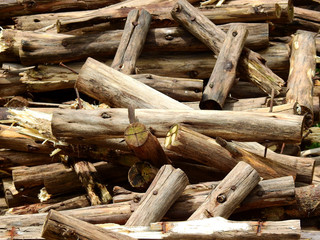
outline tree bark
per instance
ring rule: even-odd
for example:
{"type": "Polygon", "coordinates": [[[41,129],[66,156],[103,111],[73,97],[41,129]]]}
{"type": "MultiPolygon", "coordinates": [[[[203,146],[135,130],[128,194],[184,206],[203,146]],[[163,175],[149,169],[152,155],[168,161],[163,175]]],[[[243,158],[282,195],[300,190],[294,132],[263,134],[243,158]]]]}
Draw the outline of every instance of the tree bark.
{"type": "MultiPolygon", "coordinates": [[[[195,36],[205,44],[216,54],[217,56],[221,48],[226,35],[224,32],[219,29],[207,18],[186,1],[180,0],[174,7],[171,12],[173,18],[191,32],[195,36]]],[[[277,96],[280,92],[281,87],[284,83],[284,81],[272,72],[264,63],[264,61],[260,55],[244,47],[239,63],[239,69],[242,76],[252,82],[270,95],[273,88],[277,96]]]]}
{"type": "Polygon", "coordinates": [[[123,33],[115,56],[111,67],[125,74],[135,74],[136,62],[143,49],[149,28],[151,20],[151,15],[143,9],[141,11],[137,10],[131,10],[128,15],[123,33]]]}
{"type": "MultiPolygon", "coordinates": [[[[293,115],[262,113],[246,113],[244,117],[243,112],[228,111],[200,110],[193,110],[135,109],[136,117],[147,126],[156,137],[162,137],[166,136],[167,132],[173,124],[181,123],[191,129],[199,132],[211,137],[220,136],[225,139],[230,139],[248,141],[263,141],[267,140],[285,142],[301,142],[303,123],[303,116],[293,115]],[[277,132],[270,132],[270,129],[277,129],[277,132]]],[[[113,138],[123,136],[124,130],[128,126],[129,122],[126,109],[115,109],[93,110],[60,110],[53,113],[52,124],[52,131],[54,136],[65,141],[69,139],[86,138],[95,138],[102,137],[113,138]],[[103,117],[108,115],[108,119],[103,117]]]]}
{"type": "Polygon", "coordinates": [[[43,227],[41,236],[49,240],[55,240],[61,238],[61,236],[64,238],[74,238],[82,240],[90,239],[95,240],[107,239],[118,240],[132,240],[137,239],[125,235],[108,230],[102,228],[88,223],[77,219],[73,217],[65,215],[54,210],[51,210],[46,218],[45,222],[43,227]]]}
{"type": "MultiPolygon", "coordinates": [[[[183,104],[170,98],[167,96],[128,76],[113,69],[89,57],[81,69],[75,86],[80,91],[92,97],[113,107],[123,107],[128,108],[130,105],[134,108],[148,108],[171,109],[191,109],[183,104]]],[[[110,118],[107,115],[103,118],[110,118]]]]}
{"type": "Polygon", "coordinates": [[[248,33],[245,27],[237,25],[233,25],[229,30],[226,37],[218,56],[217,61],[214,68],[209,80],[204,90],[200,104],[200,109],[214,109],[219,110],[223,109],[224,104],[228,94],[234,83],[236,76],[236,71],[240,55],[244,46],[244,42],[248,33]]]}
{"type": "Polygon", "coordinates": [[[179,169],[175,169],[170,165],[164,165],[159,171],[155,178],[144,195],[137,209],[135,210],[126,223],[126,226],[147,226],[153,222],[160,221],[172,205],[178,198],[186,187],[188,183],[188,179],[184,172],[179,169]]]}
{"type": "Polygon", "coordinates": [[[215,189],[211,191],[204,203],[194,212],[188,220],[194,220],[207,218],[220,216],[221,217],[228,218],[232,213],[238,206],[256,186],[260,180],[260,177],[257,171],[248,164],[244,162],[239,162],[219,184],[215,189]]]}
{"type": "Polygon", "coordinates": [[[298,33],[293,37],[292,44],[292,51],[290,59],[290,72],[287,85],[287,91],[286,98],[288,103],[297,103],[294,110],[296,114],[302,115],[306,115],[306,122],[307,126],[311,126],[313,122],[313,102],[312,98],[313,92],[313,77],[315,74],[315,70],[316,64],[315,59],[316,53],[314,33],[303,31],[298,33]]]}

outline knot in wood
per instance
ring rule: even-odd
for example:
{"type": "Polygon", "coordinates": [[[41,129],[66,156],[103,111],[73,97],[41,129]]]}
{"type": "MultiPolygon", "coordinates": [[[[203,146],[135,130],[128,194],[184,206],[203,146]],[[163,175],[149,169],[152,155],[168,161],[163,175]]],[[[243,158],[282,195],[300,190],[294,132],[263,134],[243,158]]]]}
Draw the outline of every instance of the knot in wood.
{"type": "Polygon", "coordinates": [[[217,202],[222,203],[224,203],[227,199],[226,195],[222,193],[223,194],[219,194],[216,199],[217,199],[217,202]]]}
{"type": "Polygon", "coordinates": [[[133,26],[137,26],[138,24],[138,22],[137,21],[133,21],[132,24],[133,26]]]}
{"type": "Polygon", "coordinates": [[[197,71],[193,70],[189,72],[189,76],[192,78],[196,78],[194,77],[198,76],[199,73],[197,71]]]}
{"type": "Polygon", "coordinates": [[[37,3],[34,1],[29,1],[26,3],[26,7],[29,8],[31,8],[36,7],[37,3]]]}
{"type": "Polygon", "coordinates": [[[102,119],[103,118],[106,119],[107,118],[111,118],[111,117],[108,113],[104,112],[101,114],[102,119]]]}
{"type": "Polygon", "coordinates": [[[196,19],[196,17],[192,16],[191,16],[190,20],[193,21],[197,20],[196,19]]]}
{"type": "Polygon", "coordinates": [[[232,36],[235,37],[238,35],[237,31],[233,31],[235,32],[232,32],[232,36]]]}
{"type": "Polygon", "coordinates": [[[166,40],[170,41],[174,39],[175,38],[171,35],[166,35],[165,38],[166,40]]]}
{"type": "Polygon", "coordinates": [[[145,78],[149,79],[153,79],[152,75],[150,74],[149,74],[145,76],[147,77],[145,78]]]}
{"type": "Polygon", "coordinates": [[[177,12],[177,13],[181,11],[181,6],[178,4],[176,4],[173,10],[175,11],[173,12],[177,12]]]}
{"type": "Polygon", "coordinates": [[[214,85],[212,84],[214,83],[210,83],[209,86],[211,88],[213,88],[214,85]]]}
{"type": "Polygon", "coordinates": [[[157,189],[156,191],[155,189],[153,192],[153,195],[157,195],[158,193],[157,189]]]}
{"type": "Polygon", "coordinates": [[[230,61],[228,61],[225,66],[224,70],[229,71],[231,71],[233,68],[233,63],[230,61]]]}
{"type": "Polygon", "coordinates": [[[232,187],[231,185],[231,190],[234,190],[232,191],[236,190],[237,187],[234,185],[232,187]]]}
{"type": "Polygon", "coordinates": [[[262,197],[263,196],[265,192],[263,190],[259,190],[257,193],[257,196],[262,197]]]}
{"type": "Polygon", "coordinates": [[[38,147],[36,147],[31,145],[27,145],[28,151],[34,151],[38,150],[38,147]]]}
{"type": "Polygon", "coordinates": [[[135,203],[139,203],[141,199],[141,197],[136,195],[137,196],[134,196],[133,200],[135,203]]]}

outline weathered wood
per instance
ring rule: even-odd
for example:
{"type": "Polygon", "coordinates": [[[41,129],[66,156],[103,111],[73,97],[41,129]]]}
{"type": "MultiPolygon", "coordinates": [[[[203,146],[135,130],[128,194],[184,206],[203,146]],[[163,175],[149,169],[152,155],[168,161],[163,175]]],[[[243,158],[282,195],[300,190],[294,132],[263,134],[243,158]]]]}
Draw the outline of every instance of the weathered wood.
{"type": "MultiPolygon", "coordinates": [[[[311,158],[302,157],[298,157],[281,154],[276,153],[272,151],[269,149],[267,149],[266,156],[268,159],[272,159],[274,161],[294,167],[297,171],[297,174],[296,181],[300,182],[311,183],[312,181],[314,170],[315,164],[315,160],[311,158]]],[[[265,147],[257,143],[249,143],[233,142],[237,145],[247,150],[248,151],[260,156],[264,156],[265,152],[265,147]]]]}
{"type": "Polygon", "coordinates": [[[131,123],[125,130],[124,134],[124,138],[126,142],[129,147],[140,160],[150,162],[154,166],[159,168],[163,165],[172,163],[171,162],[166,155],[161,146],[157,138],[148,130],[144,124],[137,122],[135,123],[131,123]]]}
{"type": "Polygon", "coordinates": [[[136,62],[141,52],[145,42],[149,28],[151,20],[151,15],[143,9],[141,11],[137,10],[131,10],[128,15],[123,33],[116,53],[111,67],[125,74],[134,74],[135,72],[136,62]]]}
{"type": "MultiPolygon", "coordinates": [[[[300,142],[302,136],[303,116],[293,115],[262,113],[246,113],[244,117],[243,112],[227,111],[219,111],[209,110],[205,111],[199,110],[193,110],[135,109],[137,119],[148,127],[152,128],[152,133],[157,137],[162,137],[166,136],[167,132],[173,124],[181,123],[191,129],[212,137],[216,136],[220,136],[226,139],[241,139],[245,141],[263,141],[267,140],[285,142],[300,142]],[[271,132],[270,129],[277,129],[277,132],[271,132]]],[[[126,109],[115,109],[93,110],[59,110],[53,113],[52,126],[53,135],[58,138],[67,141],[70,139],[76,140],[78,138],[95,138],[102,137],[113,138],[123,136],[124,130],[128,126],[129,122],[126,109]],[[103,117],[108,115],[108,119],[103,117]]]]}
{"type": "Polygon", "coordinates": [[[315,22],[320,23],[320,21],[319,12],[317,11],[312,10],[299,7],[294,7],[294,14],[295,18],[298,18],[307,20],[315,22]]]}
{"type": "Polygon", "coordinates": [[[109,203],[112,199],[112,197],[108,191],[105,185],[101,182],[100,177],[96,169],[93,164],[87,161],[81,160],[74,160],[73,167],[74,170],[77,174],[82,185],[85,189],[88,195],[91,205],[97,205],[105,203],[109,203]]]}
{"type": "MultiPolygon", "coordinates": [[[[89,57],[86,62],[82,67],[75,85],[79,91],[84,93],[92,97],[113,107],[127,107],[131,106],[135,108],[148,108],[171,109],[191,109],[183,104],[178,102],[140,82],[101,63],[89,57]]],[[[109,118],[107,115],[103,118],[109,118]]]]}
{"type": "Polygon", "coordinates": [[[156,175],[159,169],[155,167],[148,162],[135,162],[130,168],[128,172],[128,180],[131,186],[137,189],[142,190],[146,190],[152,182],[156,175]]]}
{"type": "Polygon", "coordinates": [[[160,221],[172,205],[182,193],[188,183],[188,179],[184,172],[179,169],[175,169],[170,165],[164,165],[159,171],[155,178],[144,195],[137,209],[135,210],[126,223],[126,226],[145,226],[150,224],[151,222],[160,221]]]}
{"type": "Polygon", "coordinates": [[[81,1],[73,0],[64,1],[62,0],[56,0],[52,1],[44,0],[38,0],[35,2],[31,2],[27,0],[21,0],[23,1],[16,0],[11,1],[5,1],[0,4],[0,20],[5,20],[15,16],[26,15],[49,12],[77,10],[82,10],[95,9],[117,3],[121,0],[100,0],[96,1],[86,0],[81,1]]]}
{"type": "MultiPolygon", "coordinates": [[[[223,31],[219,30],[214,23],[213,23],[190,4],[186,1],[180,0],[174,7],[171,12],[174,19],[210,48],[217,56],[219,53],[226,35],[223,31]]],[[[239,61],[239,69],[242,76],[252,82],[270,95],[273,88],[276,96],[279,94],[281,87],[284,83],[282,79],[273,73],[264,63],[264,61],[260,55],[246,48],[245,47],[239,61]]]]}
{"type": "Polygon", "coordinates": [[[188,220],[194,220],[207,218],[220,216],[221,217],[228,218],[232,213],[254,188],[258,183],[260,181],[260,177],[257,171],[248,164],[244,162],[239,162],[219,184],[215,189],[211,191],[204,203],[192,214],[188,220]]]}
{"type": "Polygon", "coordinates": [[[54,210],[51,210],[46,218],[45,222],[43,227],[41,236],[46,239],[50,239],[55,240],[63,235],[63,238],[75,238],[83,240],[88,239],[96,240],[101,239],[129,240],[133,240],[136,238],[129,237],[125,235],[108,230],[102,228],[77,219],[70,216],[65,215],[54,210]]]}
{"type": "Polygon", "coordinates": [[[236,154],[232,152],[227,148],[222,147],[215,140],[180,125],[174,125],[168,133],[166,138],[165,147],[170,150],[189,157],[206,165],[214,167],[222,171],[227,173],[236,166],[239,161],[244,161],[252,165],[264,179],[267,179],[291,175],[295,178],[296,170],[292,167],[288,167],[283,164],[279,164],[274,161],[251,154],[248,156],[249,153],[241,149],[235,149],[237,150],[236,154]]]}
{"type": "Polygon", "coordinates": [[[219,110],[223,109],[224,104],[228,94],[231,88],[234,84],[235,79],[236,75],[236,69],[238,64],[238,60],[244,46],[244,42],[248,33],[245,27],[237,25],[235,25],[230,28],[220,51],[214,68],[210,78],[204,90],[202,98],[200,104],[200,109],[215,109],[219,110]]]}
{"type": "Polygon", "coordinates": [[[313,122],[313,102],[312,98],[313,92],[313,77],[315,74],[316,61],[315,63],[316,50],[315,46],[314,33],[309,32],[305,31],[301,31],[296,34],[293,38],[292,43],[292,51],[290,59],[290,72],[288,80],[286,98],[288,103],[296,103],[295,110],[296,114],[302,115],[306,115],[306,122],[307,126],[311,126],[313,122]]]}

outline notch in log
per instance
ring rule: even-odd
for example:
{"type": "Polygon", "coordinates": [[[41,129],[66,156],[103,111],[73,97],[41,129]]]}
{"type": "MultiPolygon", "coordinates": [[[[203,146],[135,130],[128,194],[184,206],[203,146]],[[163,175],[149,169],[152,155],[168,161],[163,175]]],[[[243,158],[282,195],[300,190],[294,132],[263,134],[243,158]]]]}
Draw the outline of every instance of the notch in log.
{"type": "Polygon", "coordinates": [[[134,9],[129,12],[119,46],[113,61],[111,67],[125,74],[132,74],[136,73],[135,68],[137,60],[143,48],[151,22],[151,17],[150,13],[143,9],[141,11],[134,9]]]}
{"type": "Polygon", "coordinates": [[[206,87],[205,87],[202,98],[200,104],[200,109],[214,109],[221,110],[223,107],[228,94],[234,84],[238,62],[241,53],[244,46],[245,40],[248,34],[248,32],[245,26],[237,24],[235,24],[230,27],[225,40],[220,51],[214,68],[206,87]]]}
{"type": "MultiPolygon", "coordinates": [[[[217,55],[218,55],[225,39],[226,34],[221,30],[205,16],[188,2],[184,0],[179,0],[175,5],[171,11],[171,14],[174,19],[202,42],[217,55]]],[[[265,60],[257,53],[245,47],[239,61],[239,69],[242,77],[251,81],[265,92],[271,95],[272,89],[275,89],[275,95],[279,95],[281,88],[284,84],[283,80],[275,74],[265,65],[265,60]]]]}

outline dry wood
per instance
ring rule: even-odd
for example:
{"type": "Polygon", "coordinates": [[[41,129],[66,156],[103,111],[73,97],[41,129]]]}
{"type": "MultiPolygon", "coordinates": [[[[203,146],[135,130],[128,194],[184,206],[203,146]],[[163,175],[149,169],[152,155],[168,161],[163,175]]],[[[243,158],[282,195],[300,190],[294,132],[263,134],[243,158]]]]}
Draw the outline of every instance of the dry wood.
{"type": "Polygon", "coordinates": [[[105,239],[124,240],[133,240],[137,238],[128,237],[128,236],[98,227],[70,216],[65,215],[54,210],[51,210],[46,218],[45,222],[43,227],[41,236],[46,239],[50,239],[55,240],[61,238],[61,236],[64,238],[76,238],[82,240],[88,239],[97,240],[105,239]]]}
{"type": "Polygon", "coordinates": [[[313,122],[313,102],[312,98],[313,92],[313,79],[312,79],[315,74],[315,70],[316,64],[315,60],[316,52],[315,44],[314,33],[309,32],[305,31],[301,31],[296,34],[293,38],[292,43],[292,51],[290,59],[290,72],[288,80],[286,98],[288,103],[295,103],[297,104],[294,109],[297,114],[302,115],[306,115],[306,122],[307,126],[311,126],[313,122]]]}
{"type": "Polygon", "coordinates": [[[238,206],[247,196],[254,188],[258,183],[260,181],[260,177],[257,171],[248,164],[244,162],[239,162],[219,184],[215,189],[211,191],[204,203],[194,212],[188,220],[192,220],[201,219],[220,216],[221,217],[228,218],[238,206]]]}
{"type": "Polygon", "coordinates": [[[149,225],[151,222],[160,221],[172,205],[178,198],[186,187],[188,183],[188,179],[184,172],[179,169],[175,169],[170,165],[164,165],[159,171],[155,178],[144,195],[137,209],[135,210],[126,223],[126,226],[142,226],[149,225]]]}
{"type": "Polygon", "coordinates": [[[143,9],[141,11],[137,10],[131,10],[128,15],[123,33],[115,56],[111,67],[123,73],[128,74],[134,74],[135,72],[136,62],[141,52],[145,42],[149,28],[151,20],[151,15],[143,9]]]}
{"type": "MultiPolygon", "coordinates": [[[[148,108],[171,109],[191,109],[183,104],[178,102],[138,81],[103,64],[89,57],[86,62],[82,67],[77,80],[76,85],[78,90],[113,107],[127,107],[131,106],[135,108],[148,108]]],[[[110,118],[107,115],[103,118],[110,118]]]]}
{"type": "Polygon", "coordinates": [[[97,205],[101,204],[108,203],[112,200],[112,197],[108,191],[105,185],[101,182],[100,177],[96,169],[93,164],[87,161],[82,160],[74,160],[73,167],[74,170],[77,174],[82,185],[85,189],[88,195],[91,205],[97,205]]]}
{"type": "Polygon", "coordinates": [[[135,162],[130,168],[128,172],[128,180],[131,186],[137,189],[142,190],[146,190],[152,182],[156,175],[159,169],[155,167],[148,162],[135,162]]]}
{"type": "MultiPolygon", "coordinates": [[[[206,44],[217,56],[221,48],[226,35],[226,34],[215,26],[212,22],[186,1],[180,0],[174,7],[171,12],[173,18],[205,44],[206,44]]],[[[244,47],[239,63],[239,67],[241,75],[252,82],[270,95],[273,88],[276,96],[279,94],[281,87],[284,83],[284,81],[272,72],[264,63],[264,61],[260,55],[244,47]]]]}
{"type": "Polygon", "coordinates": [[[317,11],[312,10],[299,7],[294,7],[294,15],[295,17],[311,21],[320,23],[320,21],[319,12],[317,11]]]}
{"type": "MultiPolygon", "coordinates": [[[[303,116],[293,115],[262,113],[246,113],[244,117],[243,112],[228,111],[200,110],[192,110],[136,109],[135,113],[137,118],[148,127],[152,127],[152,132],[155,136],[160,137],[166,136],[167,132],[173,124],[181,123],[191,129],[212,137],[216,136],[220,136],[226,139],[241,139],[245,141],[263,141],[267,140],[285,142],[300,142],[302,136],[303,120],[303,116]],[[277,129],[277,132],[271,132],[270,129],[277,129]]],[[[68,139],[87,138],[98,138],[103,136],[109,138],[113,138],[123,136],[124,130],[128,126],[129,122],[126,109],[115,109],[93,110],[59,110],[54,112],[52,120],[52,131],[55,137],[68,141],[68,139]]]]}
{"type": "Polygon", "coordinates": [[[219,110],[223,109],[224,104],[228,94],[231,88],[234,84],[235,79],[236,75],[236,69],[238,64],[238,60],[244,46],[244,42],[248,33],[245,27],[237,25],[233,25],[229,30],[226,37],[218,56],[216,63],[210,78],[204,90],[202,98],[200,104],[200,109],[215,109],[219,110]]]}
{"type": "Polygon", "coordinates": [[[274,161],[251,154],[242,149],[234,149],[238,152],[231,152],[229,147],[221,147],[215,140],[180,125],[174,125],[168,133],[165,143],[165,147],[171,151],[173,151],[193,159],[206,165],[214,167],[222,171],[227,173],[236,166],[239,161],[244,161],[252,165],[264,179],[267,179],[291,175],[295,178],[296,170],[292,167],[288,167],[284,164],[279,164],[274,161]]]}
{"type": "Polygon", "coordinates": [[[159,168],[163,165],[172,163],[171,162],[166,155],[161,146],[158,140],[142,123],[137,122],[135,123],[131,123],[126,129],[124,133],[124,138],[128,146],[140,160],[150,162],[154,166],[159,168]]]}
{"type": "MultiPolygon", "coordinates": [[[[266,155],[267,158],[277,162],[285,164],[294,167],[297,171],[297,176],[296,181],[308,183],[311,183],[314,171],[315,164],[315,160],[311,158],[299,157],[292,156],[281,154],[276,153],[268,149],[266,155]]],[[[247,143],[235,142],[235,144],[247,150],[248,151],[260,156],[264,156],[265,152],[265,147],[257,143],[247,143]]]]}

